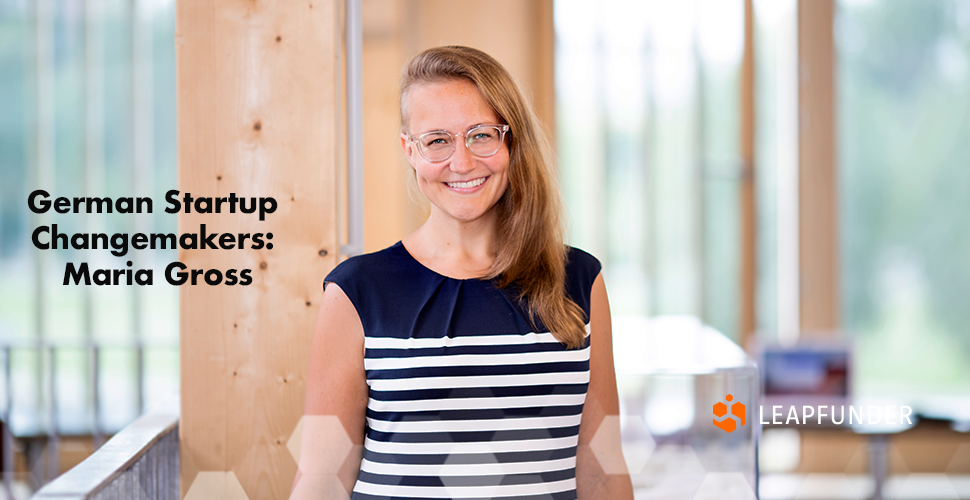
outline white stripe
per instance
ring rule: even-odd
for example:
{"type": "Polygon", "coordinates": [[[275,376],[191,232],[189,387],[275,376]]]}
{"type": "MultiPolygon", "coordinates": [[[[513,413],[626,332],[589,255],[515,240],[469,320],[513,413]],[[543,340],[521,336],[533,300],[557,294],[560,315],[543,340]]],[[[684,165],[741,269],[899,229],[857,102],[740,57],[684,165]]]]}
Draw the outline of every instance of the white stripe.
{"type": "MultiPolygon", "coordinates": [[[[458,337],[422,338],[365,337],[365,348],[372,349],[407,349],[477,346],[538,344],[542,343],[561,344],[551,333],[540,333],[531,332],[524,334],[488,335],[473,336],[465,335],[458,337]]],[[[586,325],[587,336],[589,335],[590,327],[586,325]]]]}
{"type": "MultiPolygon", "coordinates": [[[[414,369],[417,373],[436,367],[465,367],[507,365],[525,366],[543,363],[584,362],[589,360],[589,349],[570,350],[557,349],[548,351],[518,353],[462,354],[424,356],[365,358],[365,367],[369,372],[368,383],[372,391],[390,392],[429,389],[530,387],[589,383],[589,370],[518,375],[514,374],[475,376],[421,377],[397,379],[380,379],[380,370],[414,369]]],[[[575,478],[543,484],[537,476],[536,483],[486,486],[462,486],[460,476],[499,476],[513,474],[537,474],[574,468],[577,457],[573,456],[554,460],[505,463],[453,464],[391,464],[362,460],[360,471],[395,476],[435,476],[442,477],[443,487],[406,486],[373,484],[359,479],[353,491],[380,496],[421,497],[451,499],[550,494],[576,489],[575,478]]],[[[497,419],[390,421],[368,418],[368,427],[378,432],[402,435],[409,433],[484,432],[534,430],[544,434],[549,430],[579,426],[581,415],[556,416],[497,419]]],[[[364,448],[372,452],[405,456],[478,454],[488,463],[489,454],[558,450],[577,446],[579,438],[577,434],[563,437],[525,440],[483,441],[463,443],[435,442],[429,443],[383,442],[365,438],[364,448]]],[[[368,400],[368,410],[379,412],[399,412],[504,409],[520,407],[574,406],[583,404],[586,397],[586,393],[474,398],[451,398],[392,401],[368,400]]],[[[428,339],[364,338],[367,349],[427,349],[476,346],[537,346],[544,343],[560,344],[550,332],[521,334],[449,337],[428,339]]]]}
{"type": "Polygon", "coordinates": [[[513,365],[524,365],[559,362],[580,362],[589,360],[589,349],[580,350],[532,352],[505,354],[463,354],[436,356],[421,356],[394,358],[365,358],[365,370],[420,369],[434,367],[513,365]]]}
{"type": "Polygon", "coordinates": [[[481,420],[439,420],[417,421],[386,421],[367,418],[368,425],[376,431],[405,433],[414,432],[465,432],[494,431],[555,428],[579,425],[582,415],[575,415],[520,418],[487,419],[481,420]]]}
{"type": "Polygon", "coordinates": [[[503,463],[463,464],[396,464],[376,463],[363,459],[359,470],[376,474],[403,476],[479,476],[540,473],[564,470],[575,467],[575,457],[554,460],[534,462],[503,463]]]}
{"type": "Polygon", "coordinates": [[[580,384],[589,382],[589,370],[574,372],[566,372],[480,376],[470,377],[427,377],[392,379],[368,379],[367,382],[372,390],[379,391],[389,391],[452,388],[487,387],[504,387],[535,386],[557,384],[580,384]]]}
{"type": "Polygon", "coordinates": [[[584,404],[586,394],[555,394],[553,395],[485,398],[463,398],[398,401],[378,401],[371,398],[368,403],[368,408],[380,412],[403,411],[461,410],[474,409],[498,409],[555,406],[567,406],[584,404]]]}
{"type": "Polygon", "coordinates": [[[470,487],[455,486],[435,487],[424,487],[393,485],[380,485],[358,481],[354,488],[355,492],[379,496],[400,497],[418,497],[455,499],[506,496],[551,494],[575,489],[575,478],[561,481],[521,485],[478,486],[470,487]]]}
{"type": "Polygon", "coordinates": [[[497,453],[554,450],[578,446],[578,435],[555,438],[508,441],[455,443],[408,443],[375,441],[367,437],[364,444],[365,449],[378,453],[410,455],[471,454],[480,453],[497,453]]]}

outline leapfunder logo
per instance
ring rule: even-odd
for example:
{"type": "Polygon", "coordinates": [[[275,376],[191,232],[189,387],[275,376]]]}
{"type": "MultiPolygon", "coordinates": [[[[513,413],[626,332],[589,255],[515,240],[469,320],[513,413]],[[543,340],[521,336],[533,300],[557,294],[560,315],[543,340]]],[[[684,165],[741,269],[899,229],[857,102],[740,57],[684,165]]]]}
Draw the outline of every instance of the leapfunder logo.
{"type": "Polygon", "coordinates": [[[729,393],[725,398],[726,402],[718,402],[713,405],[713,412],[714,416],[713,423],[716,426],[729,433],[745,425],[745,405],[740,402],[733,402],[733,396],[729,393]],[[730,405],[730,413],[727,411],[730,405]]]}
{"type": "MultiPolygon", "coordinates": [[[[791,425],[792,421],[796,424],[808,424],[812,417],[816,417],[819,425],[823,425],[823,418],[835,425],[843,425],[848,414],[848,424],[866,425],[912,425],[913,408],[906,405],[897,406],[891,405],[883,407],[870,405],[866,408],[851,406],[847,409],[843,406],[803,406],[800,420],[795,405],[790,406],[787,419],[783,422],[777,418],[785,415],[779,411],[784,407],[777,405],[771,407],[771,421],[764,420],[764,407],[759,407],[760,425],[791,425]],[[841,410],[837,420],[836,409],[841,410]]],[[[714,425],[729,433],[746,424],[745,416],[746,408],[742,402],[734,402],[732,394],[727,394],[724,401],[719,401],[713,405],[714,425]]]]}

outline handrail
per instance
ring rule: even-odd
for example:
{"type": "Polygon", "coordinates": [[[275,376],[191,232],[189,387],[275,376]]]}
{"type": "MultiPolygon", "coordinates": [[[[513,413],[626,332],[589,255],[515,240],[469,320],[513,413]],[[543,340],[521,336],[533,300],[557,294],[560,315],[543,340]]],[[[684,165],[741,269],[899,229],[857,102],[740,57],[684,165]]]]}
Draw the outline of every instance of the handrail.
{"type": "Polygon", "coordinates": [[[177,402],[169,409],[147,413],[119,432],[87,459],[43,487],[32,498],[40,500],[96,500],[114,498],[177,500],[179,496],[179,452],[178,431],[179,409],[177,402]]]}
{"type": "Polygon", "coordinates": [[[14,414],[13,355],[15,350],[32,350],[47,361],[39,364],[42,368],[41,379],[48,381],[48,386],[58,380],[60,375],[57,360],[57,352],[65,350],[76,350],[87,351],[89,371],[87,381],[89,409],[93,409],[93,415],[85,413],[71,415],[71,419],[89,420],[91,436],[95,450],[102,446],[103,440],[103,431],[101,427],[101,400],[98,389],[102,378],[99,360],[104,349],[132,349],[137,357],[138,381],[136,389],[138,413],[143,410],[144,384],[140,382],[144,377],[144,351],[151,349],[178,349],[178,343],[153,340],[106,341],[89,339],[14,338],[0,332],[0,390],[5,396],[0,399],[0,420],[7,422],[0,436],[2,486],[2,490],[9,492],[13,483],[14,443],[17,438],[33,436],[44,436],[48,438],[45,446],[50,457],[47,466],[34,468],[30,487],[39,487],[48,482],[58,474],[59,468],[57,463],[60,451],[59,427],[50,423],[59,421],[65,410],[59,406],[58,392],[48,388],[47,405],[36,411],[48,413],[42,417],[31,420],[29,425],[11,426],[14,414]]]}

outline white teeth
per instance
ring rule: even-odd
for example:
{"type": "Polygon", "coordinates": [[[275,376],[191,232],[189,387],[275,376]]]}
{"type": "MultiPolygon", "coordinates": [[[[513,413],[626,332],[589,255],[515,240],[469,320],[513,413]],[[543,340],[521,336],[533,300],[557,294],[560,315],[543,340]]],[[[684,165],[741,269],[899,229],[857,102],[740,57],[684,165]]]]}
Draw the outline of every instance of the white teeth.
{"type": "Polygon", "coordinates": [[[480,185],[486,180],[486,176],[478,179],[466,182],[446,183],[449,187],[456,188],[472,188],[480,185]]]}

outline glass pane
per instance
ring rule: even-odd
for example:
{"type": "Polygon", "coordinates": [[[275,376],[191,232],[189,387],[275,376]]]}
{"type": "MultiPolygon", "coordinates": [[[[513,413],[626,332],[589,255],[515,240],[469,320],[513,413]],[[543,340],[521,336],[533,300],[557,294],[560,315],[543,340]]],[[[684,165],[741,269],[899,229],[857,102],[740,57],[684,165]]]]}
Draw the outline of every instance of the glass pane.
{"type": "Polygon", "coordinates": [[[970,310],[967,306],[970,289],[970,171],[970,23],[970,2],[909,0],[889,2],[839,1],[836,25],[840,183],[841,292],[844,327],[857,339],[858,391],[868,395],[904,396],[970,392],[970,310]]]}
{"type": "Polygon", "coordinates": [[[740,67],[744,46],[744,6],[742,0],[704,0],[698,4],[697,37],[700,50],[700,139],[702,151],[701,166],[702,181],[703,229],[701,246],[703,253],[703,316],[707,323],[734,340],[739,340],[740,302],[740,264],[741,260],[740,191],[743,169],[740,153],[740,67]]]}
{"type": "MultiPolygon", "coordinates": [[[[53,162],[53,181],[38,185],[53,196],[83,196],[83,167],[85,155],[84,36],[84,12],[80,3],[61,0],[53,3],[52,58],[51,81],[46,84],[39,82],[40,92],[50,91],[38,95],[43,99],[52,98],[53,112],[51,127],[53,146],[50,156],[53,162]]],[[[63,250],[59,245],[57,251],[37,252],[45,261],[43,315],[44,336],[52,340],[80,340],[83,334],[82,287],[63,286],[63,271],[68,262],[84,262],[84,252],[71,249],[63,250]]],[[[57,224],[57,233],[69,235],[84,231],[84,217],[73,214],[57,214],[52,211],[36,217],[37,223],[46,225],[57,224]]]]}
{"type": "Polygon", "coordinates": [[[30,240],[35,227],[57,225],[57,232],[69,236],[78,233],[176,232],[176,220],[158,205],[165,192],[176,187],[174,0],[77,2],[72,0],[28,1],[0,1],[0,140],[0,328],[0,351],[0,361],[9,366],[9,381],[0,369],[0,405],[10,399],[11,430],[17,436],[49,432],[51,405],[57,409],[53,422],[61,434],[91,433],[91,355],[86,340],[92,340],[103,350],[99,364],[102,431],[116,431],[139,414],[135,341],[140,336],[148,346],[145,361],[146,401],[178,389],[178,289],[165,284],[162,269],[177,258],[175,250],[133,252],[118,258],[106,250],[36,250],[30,240]],[[33,214],[27,210],[26,193],[41,187],[53,197],[112,196],[150,196],[155,202],[154,213],[142,219],[123,214],[33,214]],[[154,287],[62,285],[66,263],[88,262],[92,269],[124,269],[130,259],[136,268],[154,269],[154,287]]]}
{"type": "Polygon", "coordinates": [[[768,342],[797,337],[799,328],[798,307],[797,216],[798,113],[797,76],[797,24],[795,0],[759,0],[754,2],[755,98],[755,159],[757,226],[756,320],[758,329],[768,342]]]}
{"type": "Polygon", "coordinates": [[[692,315],[736,339],[739,302],[739,247],[738,74],[743,44],[743,1],[662,2],[624,1],[592,2],[557,0],[554,8],[556,33],[557,140],[563,189],[570,221],[569,242],[596,255],[603,263],[616,329],[637,318],[659,315],[692,315]]]}
{"type": "Polygon", "coordinates": [[[29,9],[26,1],[0,3],[0,65],[3,69],[0,79],[0,139],[0,211],[0,338],[25,339],[32,333],[33,321],[31,314],[33,300],[32,285],[33,278],[29,236],[32,231],[24,196],[28,191],[29,131],[28,126],[31,122],[32,110],[28,109],[29,99],[27,81],[31,75],[27,55],[30,49],[29,9]]]}

